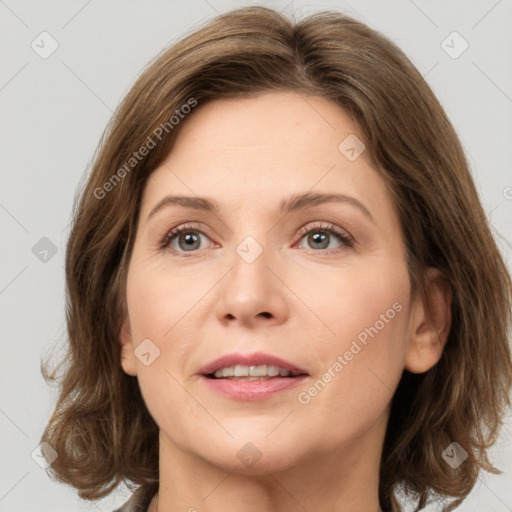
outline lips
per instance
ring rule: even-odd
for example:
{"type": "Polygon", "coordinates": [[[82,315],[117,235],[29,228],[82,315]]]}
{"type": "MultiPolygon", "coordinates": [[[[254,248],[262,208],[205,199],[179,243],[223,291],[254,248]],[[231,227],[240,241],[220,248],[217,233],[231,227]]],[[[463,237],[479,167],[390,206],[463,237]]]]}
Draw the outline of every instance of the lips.
{"type": "Polygon", "coordinates": [[[273,355],[260,352],[249,354],[242,354],[238,353],[228,354],[212,361],[204,366],[199,370],[200,382],[217,395],[226,399],[244,402],[268,400],[277,395],[288,392],[304,383],[309,377],[309,373],[296,364],[273,355]],[[275,374],[278,368],[279,375],[275,374]],[[266,376],[261,375],[264,371],[266,376]]]}
{"type": "Polygon", "coordinates": [[[273,355],[260,352],[249,354],[240,354],[238,353],[228,354],[212,361],[201,368],[197,373],[204,376],[212,376],[217,370],[229,367],[240,366],[259,366],[263,365],[279,367],[286,370],[295,375],[309,375],[306,370],[293,363],[273,355]]]}

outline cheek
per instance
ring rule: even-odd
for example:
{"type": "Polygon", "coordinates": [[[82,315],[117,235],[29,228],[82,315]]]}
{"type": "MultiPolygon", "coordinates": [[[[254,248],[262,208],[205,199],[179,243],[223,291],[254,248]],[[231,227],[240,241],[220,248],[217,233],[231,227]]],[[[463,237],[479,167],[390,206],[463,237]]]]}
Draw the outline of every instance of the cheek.
{"type": "Polygon", "coordinates": [[[158,425],[174,425],[176,421],[176,411],[188,418],[201,419],[200,412],[182,386],[183,377],[181,373],[183,361],[188,360],[194,349],[193,334],[197,337],[198,333],[192,324],[193,313],[201,311],[201,299],[212,284],[199,285],[200,281],[185,273],[177,273],[154,263],[137,259],[135,253],[128,276],[127,287],[127,298],[132,336],[136,352],[143,352],[136,347],[148,346],[149,360],[137,357],[137,377],[142,395],[150,413],[158,425]]]}
{"type": "Polygon", "coordinates": [[[367,261],[350,266],[314,273],[299,272],[295,277],[290,273],[287,277],[293,284],[294,291],[308,307],[311,312],[311,325],[316,324],[317,344],[332,349],[341,350],[345,347],[349,347],[352,340],[358,337],[364,343],[365,339],[382,338],[381,345],[400,341],[407,315],[405,309],[409,301],[409,279],[406,266],[391,259],[387,260],[374,258],[374,261],[367,261]]]}
{"type": "Polygon", "coordinates": [[[127,289],[127,299],[132,331],[142,339],[148,337],[163,342],[172,336],[175,326],[181,327],[181,321],[205,293],[207,284],[202,285],[200,280],[191,275],[165,266],[160,262],[154,262],[141,260],[133,265],[128,276],[127,289]]]}
{"type": "Polygon", "coordinates": [[[322,297],[320,293],[310,294],[322,319],[334,333],[316,344],[317,356],[321,353],[319,371],[309,388],[304,388],[297,400],[308,409],[309,418],[330,416],[331,420],[322,427],[327,434],[335,437],[367,428],[384,412],[392,397],[403,371],[409,310],[409,280],[406,266],[381,265],[373,267],[367,264],[363,271],[342,272],[337,279],[324,280],[329,293],[322,297]]]}

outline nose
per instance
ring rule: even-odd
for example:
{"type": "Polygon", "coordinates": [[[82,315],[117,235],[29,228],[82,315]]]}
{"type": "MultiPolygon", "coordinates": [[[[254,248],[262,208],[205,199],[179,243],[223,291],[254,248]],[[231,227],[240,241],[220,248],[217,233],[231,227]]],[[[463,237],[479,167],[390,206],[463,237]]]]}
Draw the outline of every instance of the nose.
{"type": "MultiPolygon", "coordinates": [[[[265,249],[254,259],[255,253],[251,257],[238,247],[239,251],[234,251],[232,258],[232,268],[220,283],[219,294],[216,310],[219,321],[226,325],[237,323],[246,327],[279,325],[287,320],[289,313],[289,306],[286,299],[287,291],[285,276],[281,273],[279,264],[265,249]]],[[[262,251],[254,246],[249,245],[249,251],[262,251]]]]}

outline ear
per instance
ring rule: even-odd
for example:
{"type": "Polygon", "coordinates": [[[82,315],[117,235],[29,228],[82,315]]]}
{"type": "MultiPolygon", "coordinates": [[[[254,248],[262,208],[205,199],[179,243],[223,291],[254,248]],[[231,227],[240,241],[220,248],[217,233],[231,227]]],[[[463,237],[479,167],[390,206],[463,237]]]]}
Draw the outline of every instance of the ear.
{"type": "Polygon", "coordinates": [[[121,345],[121,365],[125,373],[132,376],[136,376],[137,375],[133,341],[131,333],[131,329],[128,317],[126,314],[120,328],[119,341],[121,345]]]}
{"type": "Polygon", "coordinates": [[[421,297],[420,293],[414,298],[411,313],[411,320],[405,364],[405,369],[413,373],[424,373],[434,366],[440,360],[450,329],[452,316],[451,311],[452,298],[450,288],[442,272],[435,268],[428,268],[425,278],[425,297],[421,297]]]}

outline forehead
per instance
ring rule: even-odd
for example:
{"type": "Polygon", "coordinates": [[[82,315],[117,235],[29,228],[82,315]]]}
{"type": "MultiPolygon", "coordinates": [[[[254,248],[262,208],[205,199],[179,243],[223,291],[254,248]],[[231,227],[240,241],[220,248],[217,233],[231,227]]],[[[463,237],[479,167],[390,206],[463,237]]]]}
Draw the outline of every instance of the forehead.
{"type": "Polygon", "coordinates": [[[284,91],[268,93],[248,98],[214,100],[199,107],[186,119],[174,145],[181,147],[184,143],[189,144],[201,143],[202,147],[208,147],[214,150],[229,142],[234,151],[239,145],[245,151],[257,150],[264,146],[268,148],[288,146],[306,150],[327,151],[337,150],[339,136],[352,133],[362,138],[359,128],[337,104],[319,96],[306,96],[293,92],[284,91]],[[318,137],[325,139],[322,144],[318,137]]]}
{"type": "Polygon", "coordinates": [[[377,210],[376,217],[394,214],[390,196],[382,178],[372,165],[370,157],[364,149],[357,159],[347,149],[362,150],[363,136],[357,124],[335,103],[318,96],[304,96],[291,92],[274,92],[251,98],[214,100],[199,107],[185,119],[169,155],[150,176],[145,188],[142,207],[142,216],[147,215],[155,203],[169,193],[214,198],[223,209],[263,206],[278,211],[284,197],[309,191],[339,193],[353,196],[377,210]]]}

